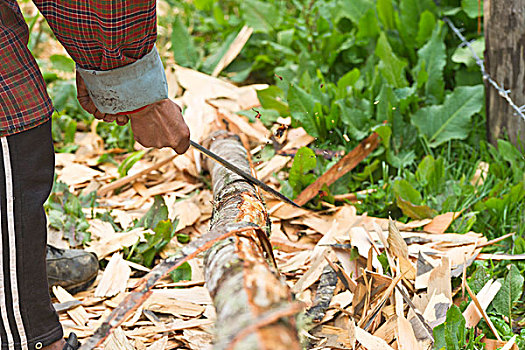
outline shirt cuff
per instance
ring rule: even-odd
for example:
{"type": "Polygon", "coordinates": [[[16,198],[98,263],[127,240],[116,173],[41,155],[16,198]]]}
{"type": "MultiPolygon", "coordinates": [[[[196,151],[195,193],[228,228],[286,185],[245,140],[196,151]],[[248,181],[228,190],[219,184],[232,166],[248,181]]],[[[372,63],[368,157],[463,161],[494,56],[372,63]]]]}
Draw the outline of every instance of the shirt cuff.
{"type": "Polygon", "coordinates": [[[106,71],[99,71],[87,69],[83,69],[77,66],[77,70],[83,79],[88,90],[90,96],[98,110],[103,113],[114,114],[136,110],[140,108],[158,101],[168,98],[168,87],[165,72],[155,45],[150,52],[132,64],[106,71]]]}

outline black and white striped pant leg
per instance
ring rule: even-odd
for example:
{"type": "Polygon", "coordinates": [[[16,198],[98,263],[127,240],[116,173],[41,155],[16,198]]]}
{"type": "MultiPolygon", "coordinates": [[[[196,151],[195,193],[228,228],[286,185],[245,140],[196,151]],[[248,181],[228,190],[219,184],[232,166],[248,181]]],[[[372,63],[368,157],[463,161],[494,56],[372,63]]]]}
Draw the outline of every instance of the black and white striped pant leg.
{"type": "Polygon", "coordinates": [[[52,186],[54,173],[54,153],[51,135],[51,121],[18,134],[0,138],[0,258],[0,350],[37,350],[62,338],[63,332],[56,313],[53,308],[49,295],[45,263],[47,230],[43,205],[49,194],[52,186]]]}

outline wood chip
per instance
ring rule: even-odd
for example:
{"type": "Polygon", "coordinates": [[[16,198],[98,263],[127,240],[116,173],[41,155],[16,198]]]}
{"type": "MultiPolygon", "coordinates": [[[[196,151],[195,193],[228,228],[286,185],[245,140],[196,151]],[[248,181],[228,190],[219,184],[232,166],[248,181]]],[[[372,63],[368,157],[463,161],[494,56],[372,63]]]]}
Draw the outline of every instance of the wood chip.
{"type": "Polygon", "coordinates": [[[121,327],[117,327],[112,333],[105,342],[104,347],[105,350],[136,350],[135,346],[133,346],[130,340],[126,336],[124,332],[121,327]]]}
{"type": "MultiPolygon", "coordinates": [[[[89,317],[86,311],[83,306],[80,305],[67,311],[67,313],[71,319],[75,322],[76,325],[81,326],[86,326],[89,319],[89,317]]],[[[63,303],[71,301],[78,301],[70,294],[63,288],[59,286],[53,286],[52,290],[54,295],[58,299],[60,303],[63,303]]]]}
{"type": "Polygon", "coordinates": [[[394,350],[391,346],[382,339],[369,333],[361,328],[357,327],[355,329],[355,337],[358,342],[367,350],[394,350]]]}
{"type": "Polygon", "coordinates": [[[120,293],[125,291],[128,280],[131,274],[131,269],[127,263],[123,259],[121,253],[115,253],[111,258],[95,291],[94,296],[97,297],[112,297],[120,293]]]}

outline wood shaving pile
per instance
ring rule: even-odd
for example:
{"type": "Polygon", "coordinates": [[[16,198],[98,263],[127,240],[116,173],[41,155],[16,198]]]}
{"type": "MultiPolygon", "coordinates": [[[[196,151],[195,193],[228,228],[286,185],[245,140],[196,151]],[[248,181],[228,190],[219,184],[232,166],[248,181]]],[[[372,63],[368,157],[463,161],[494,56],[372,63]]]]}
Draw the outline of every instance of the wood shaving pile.
{"type": "MultiPolygon", "coordinates": [[[[451,289],[451,276],[461,276],[488,242],[480,233],[461,234],[443,233],[460,213],[448,213],[432,219],[402,223],[357,214],[355,208],[347,202],[340,206],[329,205],[321,212],[298,209],[266,197],[272,224],[271,240],[279,268],[297,299],[305,303],[308,316],[301,335],[312,349],[430,349],[432,344],[431,329],[442,322],[454,295],[466,293],[461,287],[451,289]],[[385,271],[379,255],[390,263],[391,270],[385,271]]],[[[126,177],[119,179],[117,166],[109,163],[97,164],[101,155],[119,150],[105,150],[102,139],[95,133],[96,121],[90,131],[77,134],[78,149],[75,154],[57,154],[58,180],[66,183],[74,194],[98,191],[97,208],[84,210],[87,217],[108,211],[124,230],[133,226],[133,220],[142,217],[152,204],[154,196],[163,195],[171,219],[179,218],[177,231],[195,238],[207,232],[212,209],[212,193],[201,177],[203,159],[193,150],[175,158],[172,150],[148,150],[145,156],[133,166],[126,177]],[[115,179],[121,190],[116,192],[115,179]]],[[[155,286],[152,296],[105,343],[104,349],[206,349],[211,347],[215,314],[213,304],[204,283],[201,258],[191,261],[192,280],[174,283],[166,278],[155,286]]],[[[116,233],[111,224],[98,219],[89,219],[91,240],[86,248],[109,262],[89,289],[72,296],[61,288],[53,288],[54,302],[67,310],[59,313],[67,334],[72,330],[82,339],[90,336],[148,269],[123,258],[122,249],[133,245],[144,236],[145,228],[116,233]]],[[[256,91],[266,85],[238,87],[223,80],[188,69],[175,66],[167,72],[171,96],[182,106],[194,140],[200,142],[216,129],[223,128],[239,134],[254,156],[270,141],[272,134],[259,120],[250,123],[236,112],[259,106],[256,91]]],[[[276,155],[270,161],[253,163],[258,177],[277,189],[282,170],[291,164],[292,156],[276,155]]],[[[286,152],[311,144],[314,140],[302,129],[289,129],[275,138],[286,152]]],[[[479,303],[486,308],[501,286],[491,280],[478,295],[479,303]]],[[[474,326],[483,317],[474,303],[465,310],[467,325],[474,326]]],[[[182,247],[175,237],[161,253],[163,259],[182,247]]],[[[61,247],[69,246],[60,234],[50,234],[50,244],[61,247]]],[[[289,120],[281,119],[280,124],[289,126],[289,120]]],[[[357,201],[356,194],[344,198],[357,201]]],[[[116,155],[117,160],[125,159],[126,155],[116,155]]]]}

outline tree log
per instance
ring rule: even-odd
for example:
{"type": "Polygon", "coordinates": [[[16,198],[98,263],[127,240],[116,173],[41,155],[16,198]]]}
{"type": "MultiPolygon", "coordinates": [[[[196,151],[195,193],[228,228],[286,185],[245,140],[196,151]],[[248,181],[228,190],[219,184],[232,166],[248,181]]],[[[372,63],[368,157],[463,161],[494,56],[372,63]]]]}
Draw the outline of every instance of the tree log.
{"type": "MultiPolygon", "coordinates": [[[[525,0],[507,0],[503,1],[491,0],[485,0],[484,7],[485,41],[486,45],[485,56],[487,73],[501,86],[511,90],[510,96],[517,106],[525,105],[525,0]]],[[[497,139],[503,137],[506,132],[512,143],[518,147],[525,147],[525,122],[499,94],[499,92],[486,81],[486,98],[487,132],[490,143],[496,145],[497,139]]]]}
{"type": "MultiPolygon", "coordinates": [[[[281,278],[275,266],[270,266],[273,256],[267,235],[257,236],[254,231],[231,237],[215,244],[205,255],[204,264],[206,284],[211,295],[217,312],[215,349],[284,349],[288,350],[301,348],[293,316],[302,309],[292,301],[290,290],[281,278]]],[[[214,207],[210,230],[221,230],[229,225],[242,222],[250,223],[264,228],[268,235],[269,229],[269,221],[265,206],[255,187],[240,177],[209,159],[207,164],[212,178],[214,197],[214,207]]],[[[209,144],[211,150],[250,174],[251,172],[246,150],[237,137],[225,132],[216,133],[209,144]]]]}

